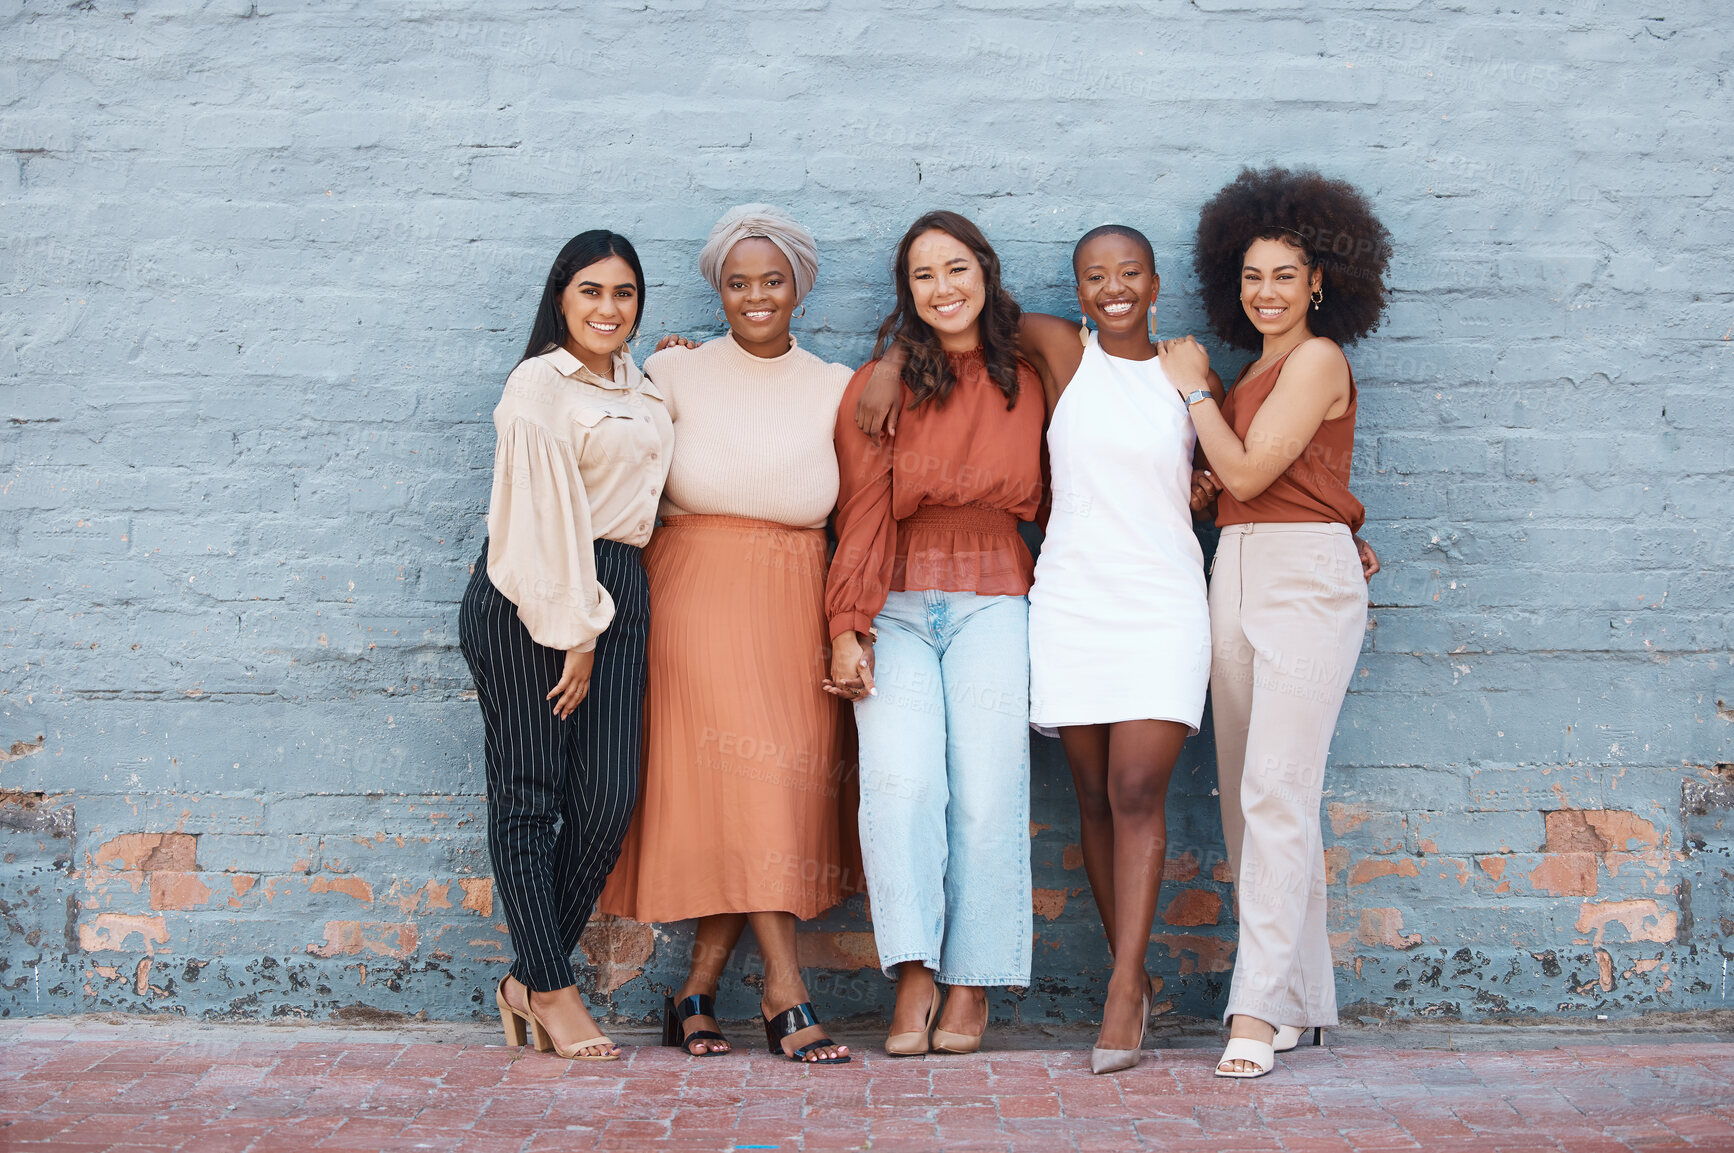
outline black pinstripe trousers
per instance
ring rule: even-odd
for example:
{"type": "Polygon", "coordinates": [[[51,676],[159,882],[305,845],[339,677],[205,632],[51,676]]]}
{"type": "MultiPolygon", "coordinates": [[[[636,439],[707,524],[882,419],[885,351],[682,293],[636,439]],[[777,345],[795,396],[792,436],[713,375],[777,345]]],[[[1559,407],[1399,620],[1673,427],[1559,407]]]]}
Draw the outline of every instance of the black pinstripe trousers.
{"type": "Polygon", "coordinates": [[[616,612],[610,627],[598,638],[589,693],[567,721],[556,717],[546,696],[562,675],[565,653],[536,643],[520,621],[514,604],[501,595],[487,575],[485,544],[460,608],[460,643],[476,686],[484,720],[489,852],[515,955],[512,974],[532,990],[546,992],[576,984],[571,956],[620,851],[636,803],[639,784],[649,599],[639,548],[609,540],[595,541],[598,579],[615,600],[616,612]]]}

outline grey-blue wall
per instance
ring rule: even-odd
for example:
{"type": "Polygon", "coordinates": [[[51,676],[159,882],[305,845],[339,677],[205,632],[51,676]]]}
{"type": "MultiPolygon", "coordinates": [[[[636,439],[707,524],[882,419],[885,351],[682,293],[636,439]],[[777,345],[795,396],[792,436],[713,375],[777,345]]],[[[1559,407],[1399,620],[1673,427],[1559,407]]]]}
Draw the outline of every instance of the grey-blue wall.
{"type": "MultiPolygon", "coordinates": [[[[1025,306],[1070,312],[1068,247],[1085,228],[1113,219],[1142,227],[1159,249],[1163,333],[1202,330],[1188,251],[1198,206],[1244,164],[1310,164],[1362,186],[1395,236],[1394,300],[1384,328],[1351,352],[1363,394],[1354,480],[1383,560],[1363,659],[1336,738],[1326,825],[1340,998],[1363,1016],[1613,1015],[1722,1007],[1734,929],[1730,567],[1731,67],[1734,23],[1721,0],[1313,3],[1254,0],[948,4],[710,3],[38,3],[0,3],[0,789],[0,1001],[11,1014],[113,1009],[263,1016],[480,1013],[506,945],[481,843],[480,719],[456,644],[456,602],[480,543],[493,440],[488,418],[555,250],[577,230],[607,225],[635,238],[651,279],[646,335],[716,329],[694,256],[718,213],[748,199],[786,204],[818,235],[825,263],[798,337],[824,356],[858,364],[886,300],[889,248],[919,210],[953,206],[986,227],[1025,306]]],[[[1150,955],[1174,1013],[1219,1011],[1234,947],[1207,735],[1190,748],[1171,797],[1172,859],[1150,955]]],[[[1070,783],[1055,746],[1040,746],[1036,774],[1037,983],[1004,1003],[1028,1020],[1089,1017],[1102,994],[1105,953],[1079,860],[1070,783]]],[[[585,959],[614,1010],[641,1017],[683,970],[685,930],[615,923],[592,930],[585,959]]],[[[827,1014],[883,1007],[866,921],[843,909],[808,935],[815,998],[827,1014]]],[[[725,1015],[752,1011],[754,966],[746,959],[724,985],[725,1015]]]]}

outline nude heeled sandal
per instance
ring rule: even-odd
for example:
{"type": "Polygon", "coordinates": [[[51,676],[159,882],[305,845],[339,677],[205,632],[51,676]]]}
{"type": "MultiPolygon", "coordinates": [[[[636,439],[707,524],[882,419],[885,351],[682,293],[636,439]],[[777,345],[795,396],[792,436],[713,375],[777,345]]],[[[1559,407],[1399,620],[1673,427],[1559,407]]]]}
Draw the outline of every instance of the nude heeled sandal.
{"type": "Polygon", "coordinates": [[[553,1052],[558,1056],[568,1060],[611,1061],[618,1060],[620,1055],[612,1052],[590,1053],[584,1051],[599,1046],[614,1047],[612,1040],[603,1034],[577,1041],[563,1049],[556,1047],[549,1032],[533,1009],[518,1010],[510,1004],[505,995],[505,983],[509,976],[500,980],[496,992],[496,1001],[509,1044],[521,1046],[526,1044],[526,1031],[530,1042],[538,1052],[553,1052]]]}

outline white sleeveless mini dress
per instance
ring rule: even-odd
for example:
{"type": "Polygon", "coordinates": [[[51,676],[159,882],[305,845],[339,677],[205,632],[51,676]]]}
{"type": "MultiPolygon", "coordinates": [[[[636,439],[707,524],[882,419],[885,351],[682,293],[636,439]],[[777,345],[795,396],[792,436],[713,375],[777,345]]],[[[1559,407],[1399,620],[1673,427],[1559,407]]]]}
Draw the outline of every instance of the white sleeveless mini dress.
{"type": "Polygon", "coordinates": [[[1029,596],[1032,725],[1050,736],[1057,727],[1146,719],[1174,721],[1199,729],[1210,670],[1209,614],[1202,551],[1193,531],[1188,499],[1195,435],[1186,406],[1155,358],[1135,362],[1105,355],[1092,335],[1076,374],[1060,398],[1048,435],[1054,505],[1029,596]]]}

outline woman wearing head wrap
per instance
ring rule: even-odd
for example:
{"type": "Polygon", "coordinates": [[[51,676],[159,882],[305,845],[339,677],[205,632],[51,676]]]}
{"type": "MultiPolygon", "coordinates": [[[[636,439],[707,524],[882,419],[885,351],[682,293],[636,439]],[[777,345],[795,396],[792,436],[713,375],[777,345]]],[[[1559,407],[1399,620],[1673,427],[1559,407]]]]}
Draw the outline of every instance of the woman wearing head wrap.
{"type": "Polygon", "coordinates": [[[836,502],[839,480],[832,428],[851,371],[797,347],[789,326],[817,274],[813,237],[783,211],[761,204],[734,208],[717,223],[700,257],[700,270],[718,293],[730,331],[696,348],[669,347],[645,363],[675,417],[675,450],[660,513],[662,524],[645,553],[652,605],[642,798],[621,859],[601,899],[602,911],[644,922],[698,919],[692,965],[683,987],[665,1004],[664,1041],[701,1057],[730,1051],[716,1024],[714,998],[720,976],[745,925],[751,921],[766,966],[761,1010],[773,1051],[813,1064],[848,1061],[848,1049],[822,1036],[796,960],[796,924],[837,904],[858,871],[845,865],[850,822],[839,821],[845,775],[840,706],[819,687],[829,661],[825,614],[826,522],[836,502]]]}

